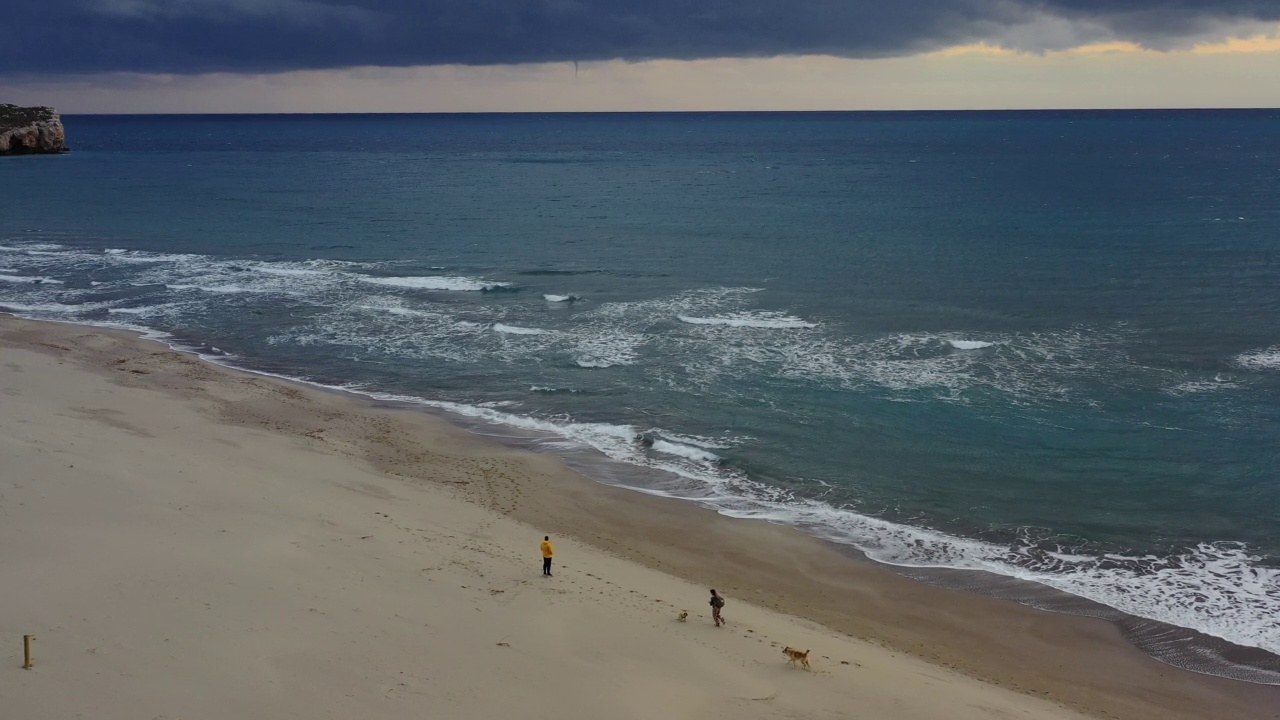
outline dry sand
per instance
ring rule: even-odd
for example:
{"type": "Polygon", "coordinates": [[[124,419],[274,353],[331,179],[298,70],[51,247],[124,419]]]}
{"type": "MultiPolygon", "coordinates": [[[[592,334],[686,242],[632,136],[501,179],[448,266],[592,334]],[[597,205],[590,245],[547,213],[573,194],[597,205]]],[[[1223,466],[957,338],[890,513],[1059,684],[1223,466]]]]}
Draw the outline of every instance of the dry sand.
{"type": "Polygon", "coordinates": [[[1201,676],[1161,665],[1128,646],[1108,623],[1036,612],[1008,602],[928,587],[857,561],[785,527],[727,519],[693,506],[592,483],[551,457],[491,444],[435,418],[216,367],[121,333],[0,318],[0,716],[7,719],[442,718],[1071,718],[1085,715],[1131,718],[1280,718],[1280,689],[1201,676]],[[705,601],[710,585],[729,596],[726,628],[712,626],[705,601]],[[555,576],[542,578],[537,541],[550,532],[557,545],[555,576]],[[790,668],[779,650],[784,644],[812,649],[813,672],[790,668]],[[23,633],[35,634],[35,669],[21,671],[23,633]]]}

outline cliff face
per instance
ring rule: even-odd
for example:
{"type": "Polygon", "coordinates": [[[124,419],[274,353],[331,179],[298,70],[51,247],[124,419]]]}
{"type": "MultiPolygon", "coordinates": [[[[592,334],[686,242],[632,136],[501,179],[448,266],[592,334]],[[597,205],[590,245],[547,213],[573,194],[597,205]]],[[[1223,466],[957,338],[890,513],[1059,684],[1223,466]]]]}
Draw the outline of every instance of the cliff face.
{"type": "Polygon", "coordinates": [[[0,104],[0,155],[9,154],[38,153],[54,153],[67,151],[64,130],[57,112],[47,107],[34,107],[24,108],[9,104],[0,104]]]}

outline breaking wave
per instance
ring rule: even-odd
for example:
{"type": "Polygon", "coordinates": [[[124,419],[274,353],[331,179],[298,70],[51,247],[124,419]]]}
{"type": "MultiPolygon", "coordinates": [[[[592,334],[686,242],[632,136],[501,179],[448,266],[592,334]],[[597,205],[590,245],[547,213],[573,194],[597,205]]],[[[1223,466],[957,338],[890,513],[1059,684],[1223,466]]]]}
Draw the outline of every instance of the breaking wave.
{"type": "Polygon", "coordinates": [[[954,348],[960,350],[973,350],[991,347],[994,343],[984,341],[966,340],[948,340],[948,343],[954,348]]]}
{"type": "Polygon", "coordinates": [[[45,283],[54,284],[64,284],[63,281],[45,277],[6,275],[0,274],[0,282],[39,284],[45,283]]]}
{"type": "Polygon", "coordinates": [[[507,287],[511,287],[511,283],[486,281],[465,277],[431,276],[421,277],[363,277],[359,280],[369,283],[393,287],[420,290],[459,291],[484,291],[507,287]]]}
{"type": "Polygon", "coordinates": [[[761,311],[753,313],[738,313],[730,315],[717,317],[703,317],[677,316],[681,322],[698,325],[719,325],[733,327],[779,329],[801,329],[816,328],[817,324],[779,313],[761,311]]]}
{"type": "Polygon", "coordinates": [[[491,328],[496,332],[508,334],[523,335],[539,335],[548,334],[549,331],[542,329],[516,326],[499,323],[495,323],[491,328]]]}
{"type": "Polygon", "coordinates": [[[1248,370],[1265,371],[1280,369],[1280,345],[1274,347],[1242,353],[1235,358],[1235,364],[1248,370]]]}
{"type": "Polygon", "coordinates": [[[657,452],[686,458],[691,460],[716,463],[720,458],[713,453],[699,448],[658,439],[652,442],[652,449],[657,452]]]}

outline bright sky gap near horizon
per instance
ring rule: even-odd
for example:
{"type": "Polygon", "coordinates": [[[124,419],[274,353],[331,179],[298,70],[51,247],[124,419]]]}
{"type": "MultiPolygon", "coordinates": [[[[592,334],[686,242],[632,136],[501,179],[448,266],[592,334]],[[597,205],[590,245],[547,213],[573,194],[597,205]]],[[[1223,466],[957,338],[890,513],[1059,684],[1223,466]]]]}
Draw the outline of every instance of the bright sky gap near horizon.
{"type": "Polygon", "coordinates": [[[53,0],[9,7],[0,28],[0,102],[54,105],[64,113],[177,112],[382,112],[919,109],[1209,107],[1280,107],[1280,4],[1271,0],[925,0],[891,4],[869,0],[710,1],[520,0],[53,0]]]}

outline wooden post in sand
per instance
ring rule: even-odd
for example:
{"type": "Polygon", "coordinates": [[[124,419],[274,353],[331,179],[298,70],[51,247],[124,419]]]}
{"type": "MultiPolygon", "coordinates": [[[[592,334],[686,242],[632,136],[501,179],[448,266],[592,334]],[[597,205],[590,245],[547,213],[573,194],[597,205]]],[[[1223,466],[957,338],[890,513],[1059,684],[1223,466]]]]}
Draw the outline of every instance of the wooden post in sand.
{"type": "Polygon", "coordinates": [[[31,648],[32,635],[23,635],[24,653],[24,669],[29,669],[33,667],[31,648]]]}

